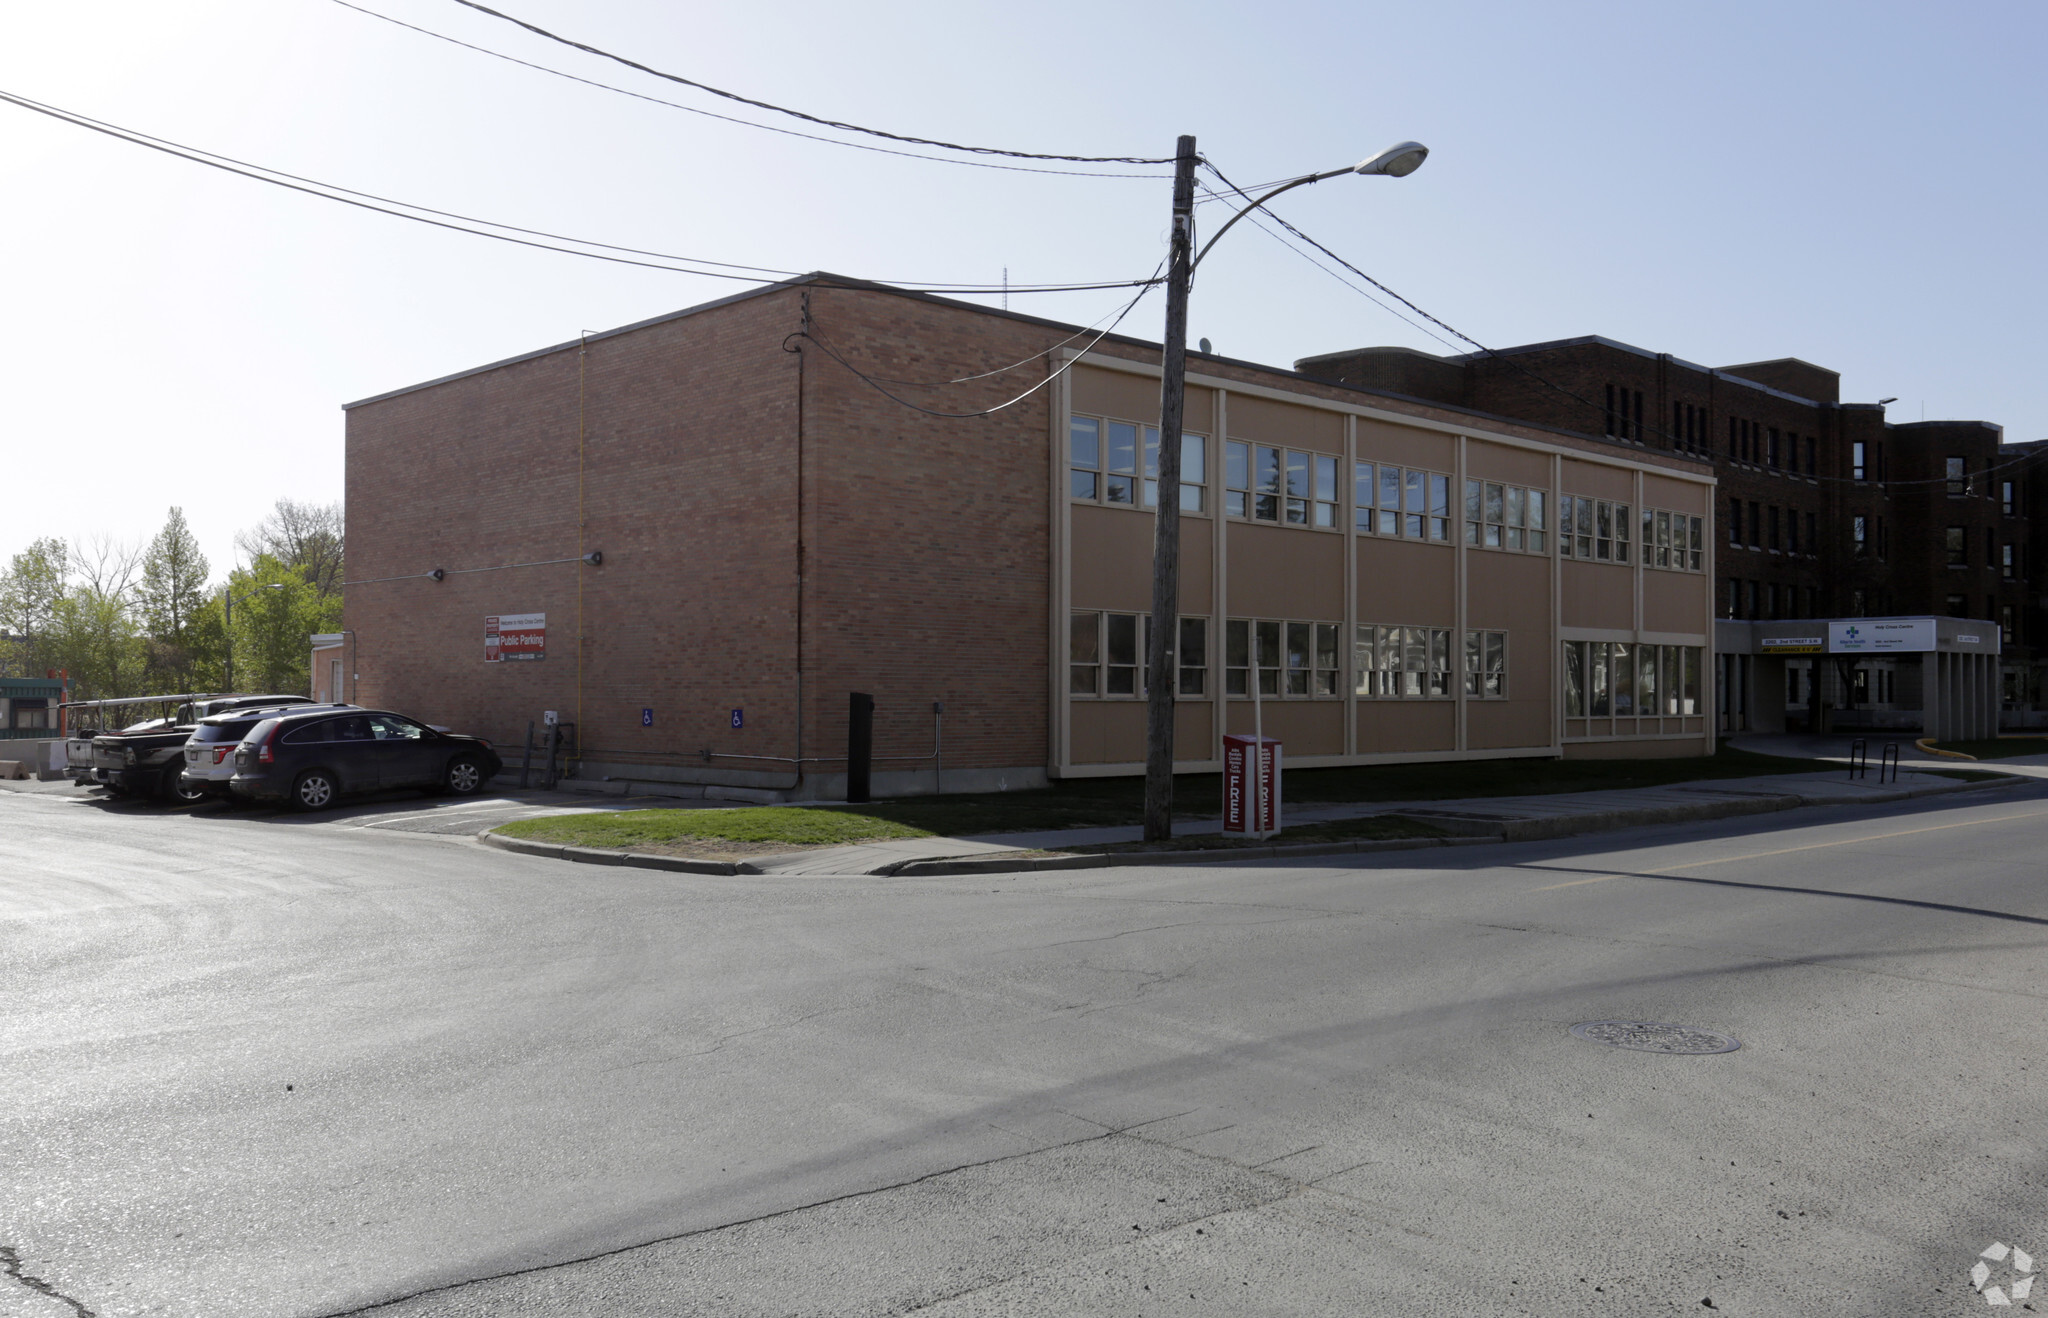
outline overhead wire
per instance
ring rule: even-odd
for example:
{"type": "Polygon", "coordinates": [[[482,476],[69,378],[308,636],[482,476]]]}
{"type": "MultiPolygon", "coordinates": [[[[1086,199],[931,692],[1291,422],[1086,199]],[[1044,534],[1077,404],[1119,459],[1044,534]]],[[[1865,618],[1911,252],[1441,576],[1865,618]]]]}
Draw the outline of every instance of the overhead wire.
{"type": "MultiPolygon", "coordinates": [[[[440,210],[332,184],[175,142],[51,105],[0,89],[1,101],[126,142],[254,180],[363,209],[440,228],[527,247],[644,268],[757,284],[798,276],[807,272],[739,264],[601,243],[440,210]]],[[[886,280],[900,288],[960,295],[1085,291],[1139,287],[1148,281],[1115,280],[1019,285],[913,280],[886,280]]]]}
{"type": "MultiPolygon", "coordinates": [[[[893,383],[901,387],[905,382],[885,380],[862,371],[816,334],[814,328],[793,333],[784,339],[784,351],[799,351],[789,346],[791,340],[801,338],[813,343],[851,374],[885,397],[910,410],[942,419],[971,419],[992,415],[1022,402],[1060,378],[1115,329],[1159,282],[1158,275],[1166,267],[1163,260],[1155,270],[1154,278],[1117,312],[1115,319],[1097,333],[1090,343],[1042,380],[1015,396],[990,408],[963,412],[943,411],[926,407],[902,397],[883,385],[893,383]]],[[[1078,333],[1025,360],[1032,360],[1050,353],[1076,338],[1078,333]]],[[[963,381],[948,381],[953,384],[981,377],[963,377],[963,381]]]]}
{"type": "MultiPolygon", "coordinates": [[[[1267,207],[1257,207],[1295,237],[1429,322],[1478,350],[1478,354],[1499,360],[1553,391],[1598,413],[1606,408],[1541,374],[1512,356],[1496,350],[1452,326],[1362,270],[1267,207]]],[[[1643,423],[1643,430],[1667,441],[1674,452],[1701,460],[1711,460],[1718,452],[1709,436],[1696,445],[1688,444],[1684,437],[1655,423],[1643,423]]],[[[1841,477],[1812,475],[1801,478],[1822,483],[1853,485],[1909,486],[1945,483],[1948,477],[1871,481],[1841,477]]],[[[1246,202],[1256,204],[1248,191],[1232,182],[1206,155],[1199,162],[1246,202]]],[[[1981,474],[1986,475],[2036,459],[2035,454],[2022,454],[1988,466],[1981,474]]],[[[1344,281],[1354,291],[1385,308],[1385,304],[1344,281]]],[[[1446,341],[1423,326],[1416,326],[1441,343],[1446,341]]]]}
{"type": "Polygon", "coordinates": [[[520,58],[437,31],[343,0],[332,0],[336,5],[474,52],[560,78],[646,102],[721,121],[773,133],[848,148],[920,160],[998,170],[1075,177],[1123,179],[1168,179],[1172,175],[1163,173],[1123,173],[1003,164],[994,161],[966,160],[914,152],[804,132],[719,113],[649,95],[520,58]]]}
{"type": "Polygon", "coordinates": [[[597,57],[610,60],[643,73],[737,102],[825,127],[906,143],[968,153],[1027,159],[1102,164],[1165,165],[1174,163],[1174,157],[1095,156],[1032,152],[964,144],[891,132],[848,122],[826,118],[725,90],[681,75],[665,72],[624,56],[561,35],[473,0],[452,0],[456,4],[507,22],[538,36],[597,57]]]}

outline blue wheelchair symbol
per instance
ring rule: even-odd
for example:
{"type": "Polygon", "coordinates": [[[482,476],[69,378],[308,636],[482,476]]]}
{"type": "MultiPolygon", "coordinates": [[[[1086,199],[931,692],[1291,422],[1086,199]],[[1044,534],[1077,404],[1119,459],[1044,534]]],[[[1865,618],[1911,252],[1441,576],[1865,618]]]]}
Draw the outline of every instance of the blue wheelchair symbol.
{"type": "Polygon", "coordinates": [[[642,708],[641,715],[641,723],[643,727],[652,727],[654,719],[654,712],[652,708],[642,708]]]}
{"type": "Polygon", "coordinates": [[[735,729],[739,729],[743,727],[743,710],[735,707],[731,712],[731,727],[735,729]]]}

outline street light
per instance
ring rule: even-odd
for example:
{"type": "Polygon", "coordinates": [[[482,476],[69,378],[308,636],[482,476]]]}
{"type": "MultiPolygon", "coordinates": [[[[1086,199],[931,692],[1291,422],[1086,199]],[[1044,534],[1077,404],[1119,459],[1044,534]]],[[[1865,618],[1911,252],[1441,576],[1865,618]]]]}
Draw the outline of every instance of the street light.
{"type": "Polygon", "coordinates": [[[246,601],[265,590],[285,590],[284,583],[268,583],[249,591],[238,597],[224,591],[225,605],[225,686],[228,693],[233,693],[232,663],[233,657],[232,610],[235,603],[246,601]]]}
{"type": "Polygon", "coordinates": [[[1354,166],[1299,177],[1272,189],[1232,215],[1198,252],[1191,255],[1195,168],[1199,160],[1193,135],[1178,138],[1164,338],[1152,611],[1147,650],[1148,711],[1143,833],[1146,841],[1163,841],[1171,837],[1172,780],[1174,759],[1175,675],[1172,661],[1177,638],[1181,437],[1184,410],[1187,305],[1193,268],[1237,221],[1287,190],[1346,174],[1404,177],[1420,167],[1429,152],[1422,144],[1406,140],[1354,166]]]}

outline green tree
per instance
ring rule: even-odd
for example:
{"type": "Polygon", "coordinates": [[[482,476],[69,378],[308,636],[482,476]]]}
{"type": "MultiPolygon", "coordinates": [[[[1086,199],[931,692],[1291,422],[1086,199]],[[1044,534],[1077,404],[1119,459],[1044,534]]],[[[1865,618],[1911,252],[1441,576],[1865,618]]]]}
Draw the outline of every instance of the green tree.
{"type": "Polygon", "coordinates": [[[323,598],[340,595],[343,578],[344,520],[342,505],[303,503],[282,497],[260,524],[237,534],[236,547],[253,562],[266,555],[305,581],[323,598]]]}
{"type": "Polygon", "coordinates": [[[241,691],[268,694],[305,694],[310,692],[310,635],[338,630],[341,624],[341,600],[339,594],[323,596],[315,584],[288,564],[268,554],[260,554],[248,568],[231,573],[227,589],[238,600],[234,612],[234,685],[241,691]],[[268,589],[274,582],[283,589],[268,589]]]}
{"type": "Polygon", "coordinates": [[[195,659],[190,632],[196,615],[208,597],[207,583],[210,567],[180,508],[171,507],[167,522],[149,546],[143,558],[142,575],[137,601],[143,627],[147,630],[149,669],[168,687],[189,688],[195,659]]]}
{"type": "Polygon", "coordinates": [[[68,552],[70,579],[52,610],[47,639],[47,664],[70,672],[75,694],[89,698],[114,698],[143,694],[147,649],[135,608],[143,550],[104,536],[97,536],[68,552]]]}
{"type": "Polygon", "coordinates": [[[0,659],[12,676],[41,676],[45,668],[62,666],[50,655],[48,638],[59,602],[65,597],[70,573],[70,550],[63,538],[40,538],[12,558],[7,572],[0,576],[0,632],[17,638],[0,652],[0,659]]]}

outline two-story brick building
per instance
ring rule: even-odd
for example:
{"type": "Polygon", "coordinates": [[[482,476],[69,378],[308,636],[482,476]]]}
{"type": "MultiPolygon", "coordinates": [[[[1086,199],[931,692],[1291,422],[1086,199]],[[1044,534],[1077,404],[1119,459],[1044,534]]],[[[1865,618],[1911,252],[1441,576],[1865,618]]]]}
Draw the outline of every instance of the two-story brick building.
{"type": "MultiPolygon", "coordinates": [[[[1141,770],[1159,373],[1157,344],[818,274],[349,404],[347,450],[350,568],[346,613],[358,697],[516,744],[547,710],[575,726],[580,773],[832,797],[843,791],[849,691],[876,696],[876,791],[992,789],[1141,770]]],[[[1508,756],[1711,754],[1712,476],[1705,459],[1200,354],[1188,374],[1176,691],[1180,769],[1214,771],[1224,735],[1262,723],[1296,766],[1508,756]]]]}

